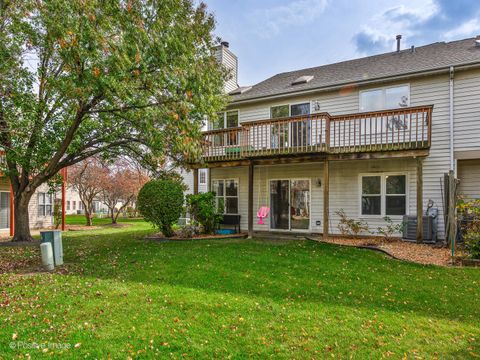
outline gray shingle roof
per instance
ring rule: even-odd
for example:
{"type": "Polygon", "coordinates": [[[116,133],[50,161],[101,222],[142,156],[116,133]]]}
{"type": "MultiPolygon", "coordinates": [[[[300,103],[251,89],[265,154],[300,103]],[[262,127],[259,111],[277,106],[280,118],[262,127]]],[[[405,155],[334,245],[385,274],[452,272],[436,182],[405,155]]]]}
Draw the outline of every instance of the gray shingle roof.
{"type": "Polygon", "coordinates": [[[445,68],[452,66],[480,62],[480,46],[476,46],[474,37],[462,40],[449,42],[439,42],[415,48],[414,52],[408,49],[398,52],[393,52],[352,60],[316,67],[278,74],[255,85],[249,90],[240,94],[230,96],[233,102],[299,92],[309,90],[345,84],[390,77],[445,68]],[[294,80],[305,75],[315,76],[312,80],[305,84],[291,85],[294,80]]]}

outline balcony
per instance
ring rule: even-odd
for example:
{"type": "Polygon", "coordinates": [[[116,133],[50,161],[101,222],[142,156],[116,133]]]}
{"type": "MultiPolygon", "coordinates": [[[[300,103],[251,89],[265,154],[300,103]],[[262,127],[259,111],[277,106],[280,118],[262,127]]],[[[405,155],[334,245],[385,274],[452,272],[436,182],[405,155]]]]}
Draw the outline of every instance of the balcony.
{"type": "Polygon", "coordinates": [[[204,133],[204,145],[202,161],[206,163],[261,158],[268,158],[314,154],[333,155],[404,151],[415,150],[429,150],[431,142],[431,126],[433,106],[421,106],[382,111],[360,113],[332,116],[327,113],[314,114],[306,116],[264,120],[242,123],[240,127],[209,131],[204,133]]]}

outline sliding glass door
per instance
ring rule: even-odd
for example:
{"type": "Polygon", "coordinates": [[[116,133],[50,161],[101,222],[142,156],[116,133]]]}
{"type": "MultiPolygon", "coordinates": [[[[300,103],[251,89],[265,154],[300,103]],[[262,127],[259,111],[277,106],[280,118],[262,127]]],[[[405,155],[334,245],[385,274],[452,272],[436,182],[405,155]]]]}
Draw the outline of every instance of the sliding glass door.
{"type": "Polygon", "coordinates": [[[282,230],[308,230],[310,227],[310,180],[291,179],[293,180],[270,180],[270,225],[271,229],[282,230]]]}

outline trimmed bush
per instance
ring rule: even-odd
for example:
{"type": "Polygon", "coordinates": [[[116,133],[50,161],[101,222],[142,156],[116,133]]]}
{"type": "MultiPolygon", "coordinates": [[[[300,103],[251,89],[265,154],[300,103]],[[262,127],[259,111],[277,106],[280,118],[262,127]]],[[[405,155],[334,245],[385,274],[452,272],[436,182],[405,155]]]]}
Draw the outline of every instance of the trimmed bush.
{"type": "Polygon", "coordinates": [[[171,180],[152,180],[145,184],[140,191],[138,197],[138,209],[143,216],[145,220],[151,223],[163,233],[166,237],[170,237],[174,235],[173,226],[178,220],[183,210],[184,197],[182,185],[178,182],[171,180]]]}
{"type": "Polygon", "coordinates": [[[223,211],[219,211],[219,209],[223,209],[223,204],[219,204],[218,209],[217,209],[214,192],[208,192],[204,193],[200,193],[195,195],[187,195],[187,208],[193,220],[201,226],[202,226],[204,233],[209,234],[213,233],[218,226],[223,216],[223,211]]]}

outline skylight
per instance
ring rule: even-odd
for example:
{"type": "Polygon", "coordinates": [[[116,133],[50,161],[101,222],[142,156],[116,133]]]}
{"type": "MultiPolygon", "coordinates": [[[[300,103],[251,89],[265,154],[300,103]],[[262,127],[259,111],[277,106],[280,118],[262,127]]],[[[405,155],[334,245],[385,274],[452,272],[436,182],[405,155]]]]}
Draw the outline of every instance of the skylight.
{"type": "Polygon", "coordinates": [[[244,86],[242,87],[238,87],[238,88],[234,90],[229,93],[231,95],[237,95],[242,94],[248,91],[253,87],[249,86],[244,86]]]}
{"type": "Polygon", "coordinates": [[[304,84],[310,82],[314,77],[315,76],[307,75],[303,75],[294,80],[291,84],[291,85],[295,85],[304,84]]]}

